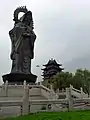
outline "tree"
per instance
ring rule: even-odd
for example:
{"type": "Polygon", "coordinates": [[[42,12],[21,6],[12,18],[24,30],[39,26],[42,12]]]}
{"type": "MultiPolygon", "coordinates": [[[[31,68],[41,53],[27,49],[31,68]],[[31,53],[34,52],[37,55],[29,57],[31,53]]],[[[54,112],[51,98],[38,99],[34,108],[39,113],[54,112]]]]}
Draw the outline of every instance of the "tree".
{"type": "Polygon", "coordinates": [[[89,96],[90,88],[90,71],[86,69],[77,69],[75,73],[74,74],[69,72],[62,72],[58,73],[54,76],[52,77],[54,78],[52,78],[48,80],[47,79],[47,83],[48,85],[52,84],[54,89],[55,90],[64,88],[65,90],[65,88],[70,86],[70,84],[72,84],[74,88],[79,89],[81,88],[79,87],[82,87],[84,91],[84,92],[88,93],[89,96]]]}
{"type": "Polygon", "coordinates": [[[83,82],[84,76],[83,78],[83,73],[82,69],[77,69],[74,75],[73,76],[72,80],[70,82],[73,86],[74,87],[77,89],[80,89],[80,87],[83,87],[83,82]]]}
{"type": "Polygon", "coordinates": [[[53,85],[54,89],[60,89],[64,88],[69,87],[70,82],[72,78],[72,73],[66,72],[59,72],[61,73],[57,73],[53,78],[53,85]]]}
{"type": "MultiPolygon", "coordinates": [[[[76,77],[74,81],[76,80],[80,83],[78,83],[79,86],[78,87],[82,87],[84,91],[84,92],[88,93],[89,96],[90,89],[89,91],[90,87],[90,71],[86,69],[82,70],[83,69],[77,69],[75,74],[75,78],[77,75],[77,79],[76,77]]],[[[74,84],[75,86],[75,83],[74,84]]],[[[77,89],[78,89],[79,88],[77,88],[77,89]]]]}

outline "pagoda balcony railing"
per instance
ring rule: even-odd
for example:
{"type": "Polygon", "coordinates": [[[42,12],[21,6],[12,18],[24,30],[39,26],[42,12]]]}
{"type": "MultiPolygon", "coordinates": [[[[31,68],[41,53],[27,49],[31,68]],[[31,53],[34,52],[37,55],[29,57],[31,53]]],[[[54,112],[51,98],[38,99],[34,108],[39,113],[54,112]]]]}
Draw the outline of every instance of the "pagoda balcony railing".
{"type": "Polygon", "coordinates": [[[52,69],[64,69],[58,66],[52,65],[49,66],[46,66],[48,67],[41,69],[43,70],[47,69],[46,70],[54,68],[52,69]]]}

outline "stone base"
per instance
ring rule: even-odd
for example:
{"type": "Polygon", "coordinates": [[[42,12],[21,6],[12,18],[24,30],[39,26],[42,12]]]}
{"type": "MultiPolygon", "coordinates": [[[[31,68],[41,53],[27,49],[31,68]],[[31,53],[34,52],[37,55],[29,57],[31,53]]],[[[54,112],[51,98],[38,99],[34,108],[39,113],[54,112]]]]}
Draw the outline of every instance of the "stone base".
{"type": "Polygon", "coordinates": [[[7,80],[10,85],[10,83],[13,84],[23,84],[23,83],[25,79],[27,83],[35,83],[37,78],[37,76],[32,74],[16,73],[9,73],[11,74],[7,74],[2,76],[4,84],[6,81],[7,80]]]}

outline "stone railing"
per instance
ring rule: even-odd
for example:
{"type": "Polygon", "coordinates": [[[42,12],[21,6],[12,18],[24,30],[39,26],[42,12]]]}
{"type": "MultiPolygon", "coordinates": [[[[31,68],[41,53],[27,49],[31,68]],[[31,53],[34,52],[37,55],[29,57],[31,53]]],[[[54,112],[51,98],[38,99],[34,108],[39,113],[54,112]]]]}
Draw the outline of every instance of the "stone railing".
{"type": "Polygon", "coordinates": [[[64,95],[67,99],[68,95],[68,90],[70,87],[71,94],[73,96],[77,98],[88,98],[88,94],[85,94],[81,86],[80,90],[76,89],[75,89],[71,84],[69,88],[68,88],[60,90],[57,90],[57,95],[61,96],[64,95]]]}
{"type": "MultiPolygon", "coordinates": [[[[57,100],[58,96],[62,95],[60,96],[65,95],[67,99],[68,95],[67,90],[69,88],[66,88],[66,90],[62,89],[62,91],[59,91],[59,90],[55,93],[52,88],[52,87],[51,85],[51,89],[49,89],[46,87],[40,84],[41,85],[35,85],[37,84],[33,85],[27,85],[32,96],[33,94],[34,96],[33,87],[34,89],[35,87],[34,92],[36,89],[37,95],[38,93],[42,95],[47,99],[54,98],[56,98],[57,100]]],[[[0,86],[0,98],[2,96],[3,97],[7,96],[12,97],[10,96],[22,97],[23,96],[24,88],[24,87],[26,83],[25,80],[23,85],[8,85],[8,81],[6,81],[6,83],[4,85],[0,86]]],[[[76,89],[71,85],[70,84],[70,89],[72,96],[75,96],[77,98],[87,98],[88,96],[88,95],[84,93],[82,87],[80,90],[76,89]]]]}
{"type": "Polygon", "coordinates": [[[12,100],[4,101],[0,101],[0,107],[20,106],[20,115],[29,114],[27,113],[41,111],[41,109],[43,106],[43,105],[47,108],[44,110],[49,111],[58,111],[62,110],[60,111],[65,110],[69,111],[75,109],[76,109],[80,110],[78,109],[90,109],[90,98],[83,98],[73,99],[71,96],[70,87],[68,90],[68,98],[66,99],[56,99],[40,100],[30,100],[29,98],[29,94],[27,86],[25,89],[24,87],[24,94],[22,100],[16,100],[10,101],[12,100]],[[39,106],[39,110],[37,107],[36,108],[34,111],[31,109],[31,105],[33,107],[38,106],[39,106]]]}
{"type": "MultiPolygon", "coordinates": [[[[66,99],[58,99],[56,98],[56,94],[52,89],[52,85],[50,90],[42,85],[27,85],[26,82],[25,80],[23,85],[8,85],[8,82],[7,82],[1,87],[0,88],[0,92],[3,91],[4,95],[0,95],[0,106],[2,110],[2,107],[19,106],[20,108],[20,115],[29,114],[27,113],[41,111],[42,107],[43,107],[43,105],[47,112],[48,111],[52,111],[69,110],[67,111],[74,109],[83,109],[83,107],[87,109],[89,108],[90,110],[90,98],[85,98],[85,94],[81,88],[81,92],[74,88],[70,84],[70,87],[65,89],[67,90],[65,92],[63,89],[62,93],[66,95],[66,99]],[[34,95],[33,91],[29,91],[31,90],[30,89],[34,90],[32,89],[35,88],[36,92],[38,88],[38,93],[45,96],[45,98],[48,98],[46,99],[41,100],[43,99],[41,99],[37,100],[37,98],[34,100],[30,99],[30,95],[34,95]],[[76,95],[76,93],[81,97],[77,98],[72,98],[73,93],[74,94],[76,95]],[[11,98],[10,94],[14,95],[13,96],[13,101],[11,98]],[[16,91],[15,93],[10,91],[14,91],[12,90],[16,91]],[[73,91],[75,92],[72,92],[73,91]],[[6,99],[7,98],[9,99],[6,99]]],[[[59,93],[58,91],[57,95],[59,93]]]]}
{"type": "Polygon", "coordinates": [[[80,90],[76,89],[71,85],[70,86],[71,94],[74,95],[79,98],[87,98],[88,96],[88,94],[85,94],[82,87],[81,86],[80,90]]]}
{"type": "Polygon", "coordinates": [[[50,99],[58,99],[57,93],[54,92],[51,86],[51,89],[48,88],[42,85],[41,86],[41,93],[45,98],[50,99]]]}

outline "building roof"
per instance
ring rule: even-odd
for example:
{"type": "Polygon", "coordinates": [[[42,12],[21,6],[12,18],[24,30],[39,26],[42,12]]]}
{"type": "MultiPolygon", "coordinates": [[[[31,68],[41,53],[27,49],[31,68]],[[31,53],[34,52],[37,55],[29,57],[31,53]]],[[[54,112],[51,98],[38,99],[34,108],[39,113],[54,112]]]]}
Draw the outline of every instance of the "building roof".
{"type": "Polygon", "coordinates": [[[47,64],[43,65],[44,66],[52,65],[52,64],[60,66],[62,66],[62,64],[58,64],[55,59],[50,59],[47,64]]]}

